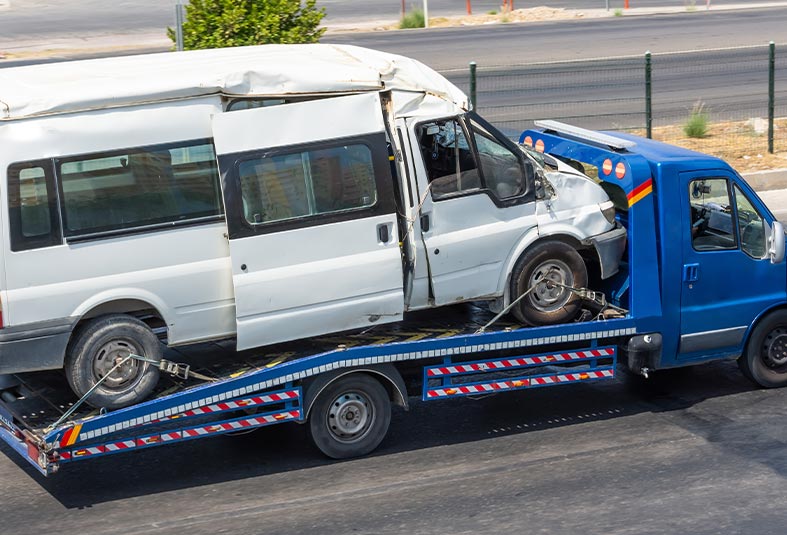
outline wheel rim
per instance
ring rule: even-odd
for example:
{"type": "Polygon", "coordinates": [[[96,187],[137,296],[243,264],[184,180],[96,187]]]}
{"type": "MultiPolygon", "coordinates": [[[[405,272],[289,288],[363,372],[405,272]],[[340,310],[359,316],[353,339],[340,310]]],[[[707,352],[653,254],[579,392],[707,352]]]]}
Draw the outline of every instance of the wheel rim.
{"type": "Polygon", "coordinates": [[[566,263],[560,260],[549,260],[538,265],[533,271],[528,282],[528,288],[533,288],[529,296],[532,306],[536,309],[543,312],[550,312],[562,308],[569,300],[572,293],[563,286],[573,286],[574,282],[573,272],[566,263]],[[559,284],[550,284],[552,282],[559,284]]]}
{"type": "Polygon", "coordinates": [[[139,380],[146,364],[134,359],[130,359],[110,374],[113,367],[131,354],[142,354],[141,350],[133,341],[126,339],[113,339],[99,348],[93,360],[93,371],[96,382],[109,373],[109,376],[103,381],[102,387],[111,390],[120,391],[125,390],[134,385],[139,380]]]}
{"type": "Polygon", "coordinates": [[[769,333],[765,338],[761,350],[761,358],[768,367],[772,369],[781,371],[787,368],[787,329],[783,328],[776,328],[769,333]]]}
{"type": "Polygon", "coordinates": [[[373,408],[368,398],[362,392],[352,391],[343,393],[334,399],[330,406],[326,417],[327,429],[336,440],[343,443],[353,443],[362,439],[368,432],[372,424],[374,415],[373,408]]]}

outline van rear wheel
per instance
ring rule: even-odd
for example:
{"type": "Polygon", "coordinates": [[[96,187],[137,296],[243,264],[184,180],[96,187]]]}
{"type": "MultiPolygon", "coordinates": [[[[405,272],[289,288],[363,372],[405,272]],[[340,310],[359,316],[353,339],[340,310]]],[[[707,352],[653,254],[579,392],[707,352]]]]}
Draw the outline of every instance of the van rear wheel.
{"type": "Polygon", "coordinates": [[[557,241],[548,241],[534,245],[525,252],[515,265],[511,279],[511,299],[515,300],[530,289],[530,293],[512,308],[512,312],[518,321],[530,325],[550,325],[572,321],[578,314],[581,304],[581,298],[565,287],[581,288],[587,286],[587,271],[584,261],[578,252],[568,244],[557,241]]]}
{"type": "Polygon", "coordinates": [[[158,382],[159,370],[155,365],[131,358],[113,371],[114,367],[132,353],[158,361],[162,358],[161,344],[156,336],[146,324],[131,316],[115,314],[90,320],[81,327],[69,345],[65,363],[66,378],[73,391],[81,398],[103,377],[108,376],[101,384],[85,401],[95,408],[117,409],[141,402],[150,395],[158,382]]]}

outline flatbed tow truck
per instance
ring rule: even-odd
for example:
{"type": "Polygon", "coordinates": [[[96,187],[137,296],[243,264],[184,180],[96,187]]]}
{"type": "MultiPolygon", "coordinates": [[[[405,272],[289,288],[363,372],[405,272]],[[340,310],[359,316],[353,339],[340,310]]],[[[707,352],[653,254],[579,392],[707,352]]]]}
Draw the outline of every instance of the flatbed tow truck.
{"type": "Polygon", "coordinates": [[[192,357],[188,364],[175,363],[169,352],[160,366],[172,376],[162,381],[154,399],[112,412],[91,409],[76,400],[59,373],[40,372],[7,378],[0,385],[0,437],[46,476],[77,461],[288,422],[306,423],[317,447],[331,458],[362,456],[378,446],[387,433],[392,403],[407,408],[410,395],[427,401],[613,379],[620,368],[646,376],[661,369],[736,357],[744,374],[764,388],[787,385],[787,268],[784,262],[784,228],[740,176],[720,159],[632,136],[584,130],[546,120],[521,135],[520,143],[596,176],[616,203],[618,221],[628,230],[628,243],[620,272],[593,291],[576,288],[587,304],[578,322],[544,327],[523,327],[476,304],[462,305],[412,315],[398,324],[347,334],[325,336],[266,348],[266,353],[230,353],[227,359],[217,358],[214,344],[205,345],[205,358],[192,357]],[[757,280],[759,284],[735,284],[735,280],[757,280]]]}

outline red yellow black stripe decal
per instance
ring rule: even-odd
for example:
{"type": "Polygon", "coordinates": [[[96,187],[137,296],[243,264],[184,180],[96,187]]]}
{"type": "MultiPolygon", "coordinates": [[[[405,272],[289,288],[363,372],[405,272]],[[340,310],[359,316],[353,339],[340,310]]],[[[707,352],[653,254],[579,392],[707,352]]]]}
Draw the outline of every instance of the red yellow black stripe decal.
{"type": "Polygon", "coordinates": [[[642,184],[636,188],[627,195],[628,202],[628,206],[630,207],[637,203],[651,193],[652,193],[653,189],[652,178],[646,181],[642,184]]]}
{"type": "Polygon", "coordinates": [[[73,445],[77,440],[83,424],[77,424],[65,432],[60,441],[60,446],[64,447],[73,445]]]}

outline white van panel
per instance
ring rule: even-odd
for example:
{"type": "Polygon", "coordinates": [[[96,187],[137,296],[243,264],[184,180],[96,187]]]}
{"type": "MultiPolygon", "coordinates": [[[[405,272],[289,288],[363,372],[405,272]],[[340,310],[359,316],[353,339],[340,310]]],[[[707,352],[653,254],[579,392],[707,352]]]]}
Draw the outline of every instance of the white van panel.
{"type": "Polygon", "coordinates": [[[253,347],[261,340],[272,343],[326,333],[325,325],[331,325],[333,331],[352,329],[364,324],[384,323],[401,319],[403,305],[401,259],[398,245],[377,242],[375,226],[390,222],[390,215],[375,217],[232,240],[235,265],[248,258],[248,273],[237,268],[233,274],[238,300],[238,348],[253,347]]]}
{"type": "Polygon", "coordinates": [[[288,146],[317,140],[334,139],[385,131],[385,125],[381,111],[367,114],[366,109],[380,110],[380,97],[378,93],[368,93],[356,95],[241,111],[224,115],[214,123],[215,146],[217,154],[239,153],[264,148],[288,146]],[[252,116],[259,120],[250,120],[252,116]],[[333,120],[340,116],[340,121],[333,120]]]}
{"type": "MultiPolygon", "coordinates": [[[[110,238],[74,240],[63,245],[13,252],[9,251],[8,210],[4,209],[2,218],[4,263],[6,278],[3,284],[3,319],[7,326],[66,318],[77,319],[99,304],[119,299],[140,299],[156,308],[169,326],[169,343],[174,344],[233,335],[235,331],[234,300],[225,225],[222,221],[150,231],[139,229],[110,238]]],[[[157,105],[44,118],[0,124],[0,164],[3,186],[7,183],[5,173],[10,163],[212,137],[210,116],[221,111],[220,98],[212,97],[157,105]]],[[[8,206],[7,187],[1,187],[0,202],[8,206]]]]}

